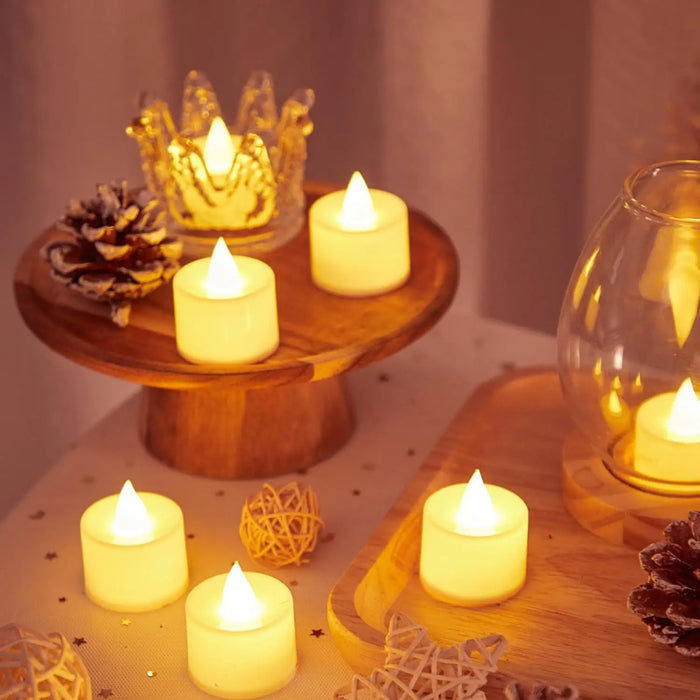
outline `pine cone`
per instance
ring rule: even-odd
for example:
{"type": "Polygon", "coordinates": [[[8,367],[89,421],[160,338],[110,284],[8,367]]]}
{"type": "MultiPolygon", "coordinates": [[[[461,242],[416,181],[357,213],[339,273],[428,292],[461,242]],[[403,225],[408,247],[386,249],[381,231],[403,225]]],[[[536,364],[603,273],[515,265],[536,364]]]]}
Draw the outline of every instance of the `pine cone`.
{"type": "Polygon", "coordinates": [[[141,298],[171,279],[179,267],[178,260],[182,253],[182,242],[167,235],[164,225],[165,212],[150,192],[143,190],[135,194],[129,192],[126,180],[116,183],[97,185],[97,197],[86,201],[72,200],[57,227],[71,234],[73,241],[60,240],[48,243],[40,253],[50,263],[52,277],[90,299],[110,302],[112,320],[122,328],[128,323],[131,301],[141,298]]]}
{"type": "Polygon", "coordinates": [[[665,541],[651,544],[641,551],[639,556],[641,566],[649,575],[648,583],[637,586],[628,596],[628,609],[641,618],[654,640],[670,646],[678,653],[688,656],[700,656],[700,511],[690,511],[688,521],[682,520],[671,522],[664,531],[665,541]]]}

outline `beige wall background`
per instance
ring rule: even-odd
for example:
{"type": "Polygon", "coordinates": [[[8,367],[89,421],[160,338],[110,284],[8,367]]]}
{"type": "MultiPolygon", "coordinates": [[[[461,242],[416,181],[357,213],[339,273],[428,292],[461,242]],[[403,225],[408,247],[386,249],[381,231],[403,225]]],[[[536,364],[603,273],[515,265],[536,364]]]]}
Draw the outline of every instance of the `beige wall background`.
{"type": "Polygon", "coordinates": [[[469,0],[337,0],[321,3],[310,0],[125,0],[116,4],[82,0],[4,0],[0,5],[0,76],[6,95],[0,114],[4,142],[0,165],[2,232],[0,239],[1,302],[0,515],[82,432],[136,388],[71,364],[44,347],[24,326],[14,305],[11,281],[15,264],[25,245],[62,212],[69,198],[90,196],[96,183],[118,177],[142,181],[135,145],[124,134],[142,89],[166,97],[178,114],[182,78],[191,67],[204,70],[215,85],[225,112],[234,113],[240,88],[253,68],[272,71],[280,100],[298,86],[313,86],[317,95],[307,176],[343,183],[353,169],[361,168],[371,185],[392,190],[436,219],[454,238],[461,256],[462,278],[455,310],[465,314],[482,314],[553,333],[560,300],[584,235],[615,193],[632,164],[662,153],[667,104],[681,92],[683,79],[698,72],[700,3],[690,0],[469,0]]]}

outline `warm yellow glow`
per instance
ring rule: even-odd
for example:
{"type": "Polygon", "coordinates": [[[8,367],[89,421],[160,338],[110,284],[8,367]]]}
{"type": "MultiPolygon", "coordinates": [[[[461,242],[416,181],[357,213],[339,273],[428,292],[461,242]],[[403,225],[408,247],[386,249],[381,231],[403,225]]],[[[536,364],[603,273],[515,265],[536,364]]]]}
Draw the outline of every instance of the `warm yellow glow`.
{"type": "Polygon", "coordinates": [[[377,228],[377,213],[371,195],[361,174],[356,170],[352,175],[347,188],[339,215],[339,221],[342,229],[351,231],[370,230],[377,228]]]}
{"type": "Polygon", "coordinates": [[[123,486],[116,504],[115,515],[111,525],[111,530],[117,540],[123,543],[142,543],[151,539],[153,535],[153,522],[143,502],[136,492],[131,481],[127,480],[123,486]]]}
{"type": "Polygon", "coordinates": [[[614,390],[609,393],[608,398],[608,407],[610,411],[613,415],[618,415],[622,413],[622,407],[618,393],[614,390]]]}
{"type": "Polygon", "coordinates": [[[631,415],[630,410],[626,403],[620,396],[617,390],[614,388],[601,399],[601,406],[604,418],[612,432],[617,435],[627,432],[631,427],[631,415]]]}
{"type": "Polygon", "coordinates": [[[683,347],[694,325],[700,300],[700,271],[696,252],[688,246],[677,250],[668,273],[668,290],[678,347],[683,347]]]}
{"type": "Polygon", "coordinates": [[[613,380],[611,386],[614,391],[620,393],[622,393],[622,384],[620,378],[616,375],[613,380]]]}
{"type": "Polygon", "coordinates": [[[497,519],[497,515],[494,509],[492,501],[485,486],[479,469],[476,469],[466,486],[458,509],[455,515],[456,525],[456,532],[461,534],[480,535],[488,535],[493,534],[497,519]]]}
{"type": "Polygon", "coordinates": [[[223,238],[219,237],[212,253],[205,282],[206,295],[210,298],[230,298],[241,295],[244,283],[234,259],[225,243],[223,238]]]}
{"type": "Polygon", "coordinates": [[[632,389],[633,389],[633,393],[635,393],[640,392],[643,388],[643,386],[640,373],[638,373],[635,378],[632,389]]]}
{"type": "Polygon", "coordinates": [[[602,294],[602,288],[599,284],[596,288],[590,298],[587,306],[584,320],[584,324],[588,332],[592,332],[596,322],[599,310],[601,294],[602,294]]]}
{"type": "Polygon", "coordinates": [[[602,388],[603,386],[602,358],[599,357],[596,361],[593,368],[592,372],[595,380],[598,385],[602,388]]]}
{"type": "Polygon", "coordinates": [[[213,119],[205,142],[203,154],[206,167],[209,173],[214,176],[228,175],[232,167],[235,153],[230,133],[222,118],[217,116],[213,119]]]}
{"type": "Polygon", "coordinates": [[[693,388],[692,381],[688,377],[681,385],[674,400],[667,423],[668,439],[681,439],[696,438],[700,441],[700,402],[693,388]]]}
{"type": "Polygon", "coordinates": [[[599,252],[598,246],[593,252],[584,265],[576,282],[573,294],[573,303],[574,309],[577,309],[579,305],[592,269],[599,252]]]}
{"type": "Polygon", "coordinates": [[[219,609],[219,614],[224,628],[244,630],[260,628],[262,624],[262,608],[251,585],[246,578],[238,562],[236,561],[226,579],[219,609]]]}

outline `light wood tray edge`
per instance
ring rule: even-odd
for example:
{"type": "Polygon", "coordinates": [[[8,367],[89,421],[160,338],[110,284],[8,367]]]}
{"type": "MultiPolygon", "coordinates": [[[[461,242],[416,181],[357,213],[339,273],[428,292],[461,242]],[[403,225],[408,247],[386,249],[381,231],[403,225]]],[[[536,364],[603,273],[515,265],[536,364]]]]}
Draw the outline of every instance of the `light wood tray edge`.
{"type": "MultiPolygon", "coordinates": [[[[442,468],[450,457],[441,446],[441,438],[380,524],[331,590],[327,602],[327,615],[330,632],[338,649],[355,671],[365,675],[384,663],[384,640],[392,605],[417,570],[419,560],[423,505],[429,494],[452,481],[442,468]],[[399,506],[403,503],[413,503],[410,509],[399,506]]],[[[479,411],[483,403],[502,386],[514,379],[552,371],[552,367],[533,367],[497,376],[486,381],[473,392],[445,430],[444,435],[479,411]]]]}

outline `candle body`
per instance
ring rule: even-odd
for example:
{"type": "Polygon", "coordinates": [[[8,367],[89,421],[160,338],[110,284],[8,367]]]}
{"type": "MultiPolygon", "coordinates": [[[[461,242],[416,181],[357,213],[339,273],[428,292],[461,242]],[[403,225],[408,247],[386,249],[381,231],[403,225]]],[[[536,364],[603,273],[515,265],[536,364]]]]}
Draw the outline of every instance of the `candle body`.
{"type": "Polygon", "coordinates": [[[466,484],[456,484],[441,489],[430,496],[424,505],[420,563],[420,580],[425,590],[434,598],[454,605],[473,606],[492,604],[512,596],[524,585],[526,574],[528,526],[528,510],[523,500],[515,494],[499,486],[485,485],[498,517],[492,534],[474,535],[457,533],[455,518],[466,484]]]}
{"type": "Polygon", "coordinates": [[[244,284],[239,295],[221,299],[208,298],[204,285],[207,274],[210,258],[196,260],[182,267],[173,278],[173,291],[175,326],[177,349],[181,356],[193,363],[233,364],[259,361],[273,353],[279,345],[279,335],[274,271],[265,263],[251,257],[233,256],[244,284]]]}
{"type": "Polygon", "coordinates": [[[672,392],[657,395],[644,402],[639,408],[636,420],[634,456],[634,470],[642,476],[663,481],[678,482],[676,487],[669,486],[664,489],[681,493],[684,491],[695,492],[700,481],[700,434],[690,437],[675,435],[669,437],[668,422],[676,395],[672,392]]]}
{"type": "Polygon", "coordinates": [[[176,600],[184,593],[188,585],[188,573],[183,514],[178,505],[170,499],[155,493],[139,492],[153,523],[152,540],[135,544],[124,543],[123,539],[117,543],[110,528],[115,512],[118,495],[111,495],[94,503],[86,509],[81,518],[80,526],[85,588],[88,597],[103,608],[126,612],[138,612],[156,609],[176,600]]]}
{"type": "Polygon", "coordinates": [[[269,694],[285,686],[295,675],[297,660],[292,592],[280,581],[264,574],[247,572],[246,576],[262,608],[261,627],[246,630],[222,629],[218,610],[222,597],[226,574],[219,575],[206,580],[194,588],[186,599],[186,624],[189,674],[195,684],[204,691],[221,698],[253,698],[269,694]]]}
{"type": "Polygon", "coordinates": [[[370,296],[388,292],[404,284],[410,275],[410,256],[408,226],[408,211],[405,203],[394,194],[378,190],[370,190],[377,217],[377,228],[365,230],[343,230],[338,219],[345,195],[344,191],[333,192],[320,198],[313,203],[309,211],[309,230],[312,279],[316,285],[325,290],[342,296],[370,296]]]}

